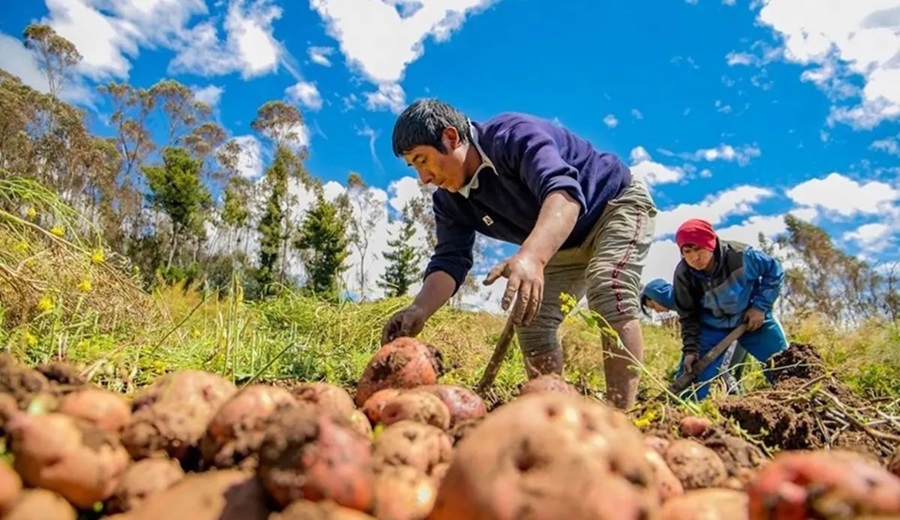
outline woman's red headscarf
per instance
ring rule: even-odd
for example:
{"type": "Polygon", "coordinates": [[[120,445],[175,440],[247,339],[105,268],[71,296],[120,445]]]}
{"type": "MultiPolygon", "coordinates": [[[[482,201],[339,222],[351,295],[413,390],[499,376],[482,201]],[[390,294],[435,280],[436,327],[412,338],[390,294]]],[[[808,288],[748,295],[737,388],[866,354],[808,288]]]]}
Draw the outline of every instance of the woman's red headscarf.
{"type": "Polygon", "coordinates": [[[710,223],[702,219],[691,219],[686,221],[678,228],[675,238],[676,243],[680,250],[686,244],[691,243],[702,249],[713,251],[715,250],[717,236],[710,223]]]}

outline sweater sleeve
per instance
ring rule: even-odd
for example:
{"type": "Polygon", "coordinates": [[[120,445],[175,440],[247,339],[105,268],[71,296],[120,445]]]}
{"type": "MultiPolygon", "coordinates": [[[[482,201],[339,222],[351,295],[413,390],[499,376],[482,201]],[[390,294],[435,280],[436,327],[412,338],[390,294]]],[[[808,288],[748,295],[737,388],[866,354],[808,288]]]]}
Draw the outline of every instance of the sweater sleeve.
{"type": "Polygon", "coordinates": [[[744,265],[746,278],[753,286],[750,299],[750,305],[764,312],[770,312],[779,295],[785,279],[785,273],[783,268],[777,260],[759,250],[748,248],[744,253],[744,265]]]}
{"type": "Polygon", "coordinates": [[[531,121],[519,121],[510,127],[504,134],[505,142],[502,148],[506,151],[504,157],[512,170],[518,171],[521,179],[542,204],[551,192],[562,189],[570,193],[580,206],[579,216],[586,212],[585,197],[577,178],[578,170],[563,159],[560,154],[558,145],[548,131],[531,121]]]}
{"type": "Polygon", "coordinates": [[[701,303],[694,295],[689,282],[689,275],[684,268],[678,268],[675,273],[674,280],[674,297],[675,309],[678,313],[681,327],[682,345],[682,350],[685,354],[690,353],[700,353],[700,311],[701,303]]]}
{"type": "Polygon", "coordinates": [[[436,271],[443,271],[450,275],[456,282],[455,295],[464,281],[473,264],[473,249],[475,238],[475,231],[469,226],[457,220],[439,203],[438,199],[434,199],[434,212],[437,244],[423,275],[423,280],[436,271]]]}

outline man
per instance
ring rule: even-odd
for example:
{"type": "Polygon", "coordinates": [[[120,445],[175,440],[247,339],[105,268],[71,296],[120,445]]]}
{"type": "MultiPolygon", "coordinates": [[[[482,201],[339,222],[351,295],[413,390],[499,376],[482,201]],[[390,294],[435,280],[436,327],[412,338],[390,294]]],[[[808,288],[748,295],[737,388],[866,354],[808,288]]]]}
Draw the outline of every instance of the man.
{"type": "MultiPolygon", "coordinates": [[[[674,273],[674,303],[680,319],[683,348],[682,363],[678,375],[684,370],[692,372],[695,363],[742,322],[747,322],[747,330],[739,340],[742,346],[755,358],[765,364],[774,355],[786,349],[788,345],[782,326],[771,312],[784,282],[784,271],[779,262],[761,251],[737,242],[720,240],[709,222],[699,219],[692,219],[683,223],[677,230],[675,240],[683,256],[674,273]]],[[[697,376],[696,398],[702,400],[708,395],[710,381],[715,377],[722,361],[721,356],[697,376]]]]}
{"type": "Polygon", "coordinates": [[[393,131],[393,151],[415,169],[421,182],[438,186],[433,196],[437,243],[425,273],[423,287],[410,306],[394,315],[384,327],[383,340],[417,335],[430,317],[454,295],[473,265],[472,249],[476,232],[520,246],[518,252],[492,269],[483,282],[488,286],[502,276],[508,279],[500,307],[508,311],[515,298],[512,314],[529,378],[551,373],[562,374],[563,358],[556,331],[563,319],[559,296],[563,291],[580,299],[586,295],[591,309],[602,315],[619,334],[626,352],[613,341],[606,346],[604,363],[609,401],[622,409],[634,405],[639,375],[628,368],[632,361],[643,359],[643,340],[639,323],[638,296],[641,273],[653,235],[656,206],[645,187],[615,155],[595,150],[588,141],[547,120],[521,113],[505,113],[481,123],[473,123],[454,107],[435,99],[422,99],[410,104],[398,118],[393,131]]]}
{"type": "MultiPolygon", "coordinates": [[[[674,286],[664,279],[654,279],[646,284],[641,294],[640,304],[644,313],[649,316],[646,310],[647,307],[659,313],[666,313],[675,309],[674,294],[674,286]]],[[[748,353],[738,339],[721,355],[721,372],[729,393],[738,393],[748,353]]]]}

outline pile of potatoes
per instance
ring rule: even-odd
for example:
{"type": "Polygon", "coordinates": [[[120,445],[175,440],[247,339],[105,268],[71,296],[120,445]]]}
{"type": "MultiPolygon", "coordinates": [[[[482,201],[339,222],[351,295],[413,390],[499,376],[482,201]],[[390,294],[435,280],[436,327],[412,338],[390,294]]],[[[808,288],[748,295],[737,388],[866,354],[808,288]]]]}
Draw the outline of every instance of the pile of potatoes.
{"type": "Polygon", "coordinates": [[[0,520],[75,520],[78,516],[114,520],[151,520],[165,516],[179,520],[445,520],[456,519],[671,520],[851,518],[898,518],[900,514],[900,477],[875,462],[847,452],[785,452],[761,463],[711,433],[712,425],[700,418],[685,418],[679,435],[671,439],[645,436],[620,412],[580,393],[559,377],[545,376],[525,384],[517,397],[489,412],[483,400],[468,388],[440,383],[440,359],[435,348],[405,337],[382,347],[369,362],[354,392],[323,382],[305,382],[289,388],[260,384],[239,388],[219,376],[201,371],[183,371],[163,376],[128,400],[113,392],[85,385],[60,390],[31,368],[6,366],[0,375],[0,390],[26,380],[30,385],[0,394],[0,428],[11,463],[0,463],[0,520]]]}

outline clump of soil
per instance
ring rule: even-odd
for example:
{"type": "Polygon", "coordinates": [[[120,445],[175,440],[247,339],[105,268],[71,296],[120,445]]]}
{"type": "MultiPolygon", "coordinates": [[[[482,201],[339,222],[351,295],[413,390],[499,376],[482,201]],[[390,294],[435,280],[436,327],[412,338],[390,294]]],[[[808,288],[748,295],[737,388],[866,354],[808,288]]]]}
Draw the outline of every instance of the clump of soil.
{"type": "Polygon", "coordinates": [[[770,361],[774,367],[771,374],[774,385],[777,386],[793,379],[805,382],[826,376],[826,371],[824,363],[814,346],[807,344],[791,343],[789,348],[773,356],[770,361]]]}

